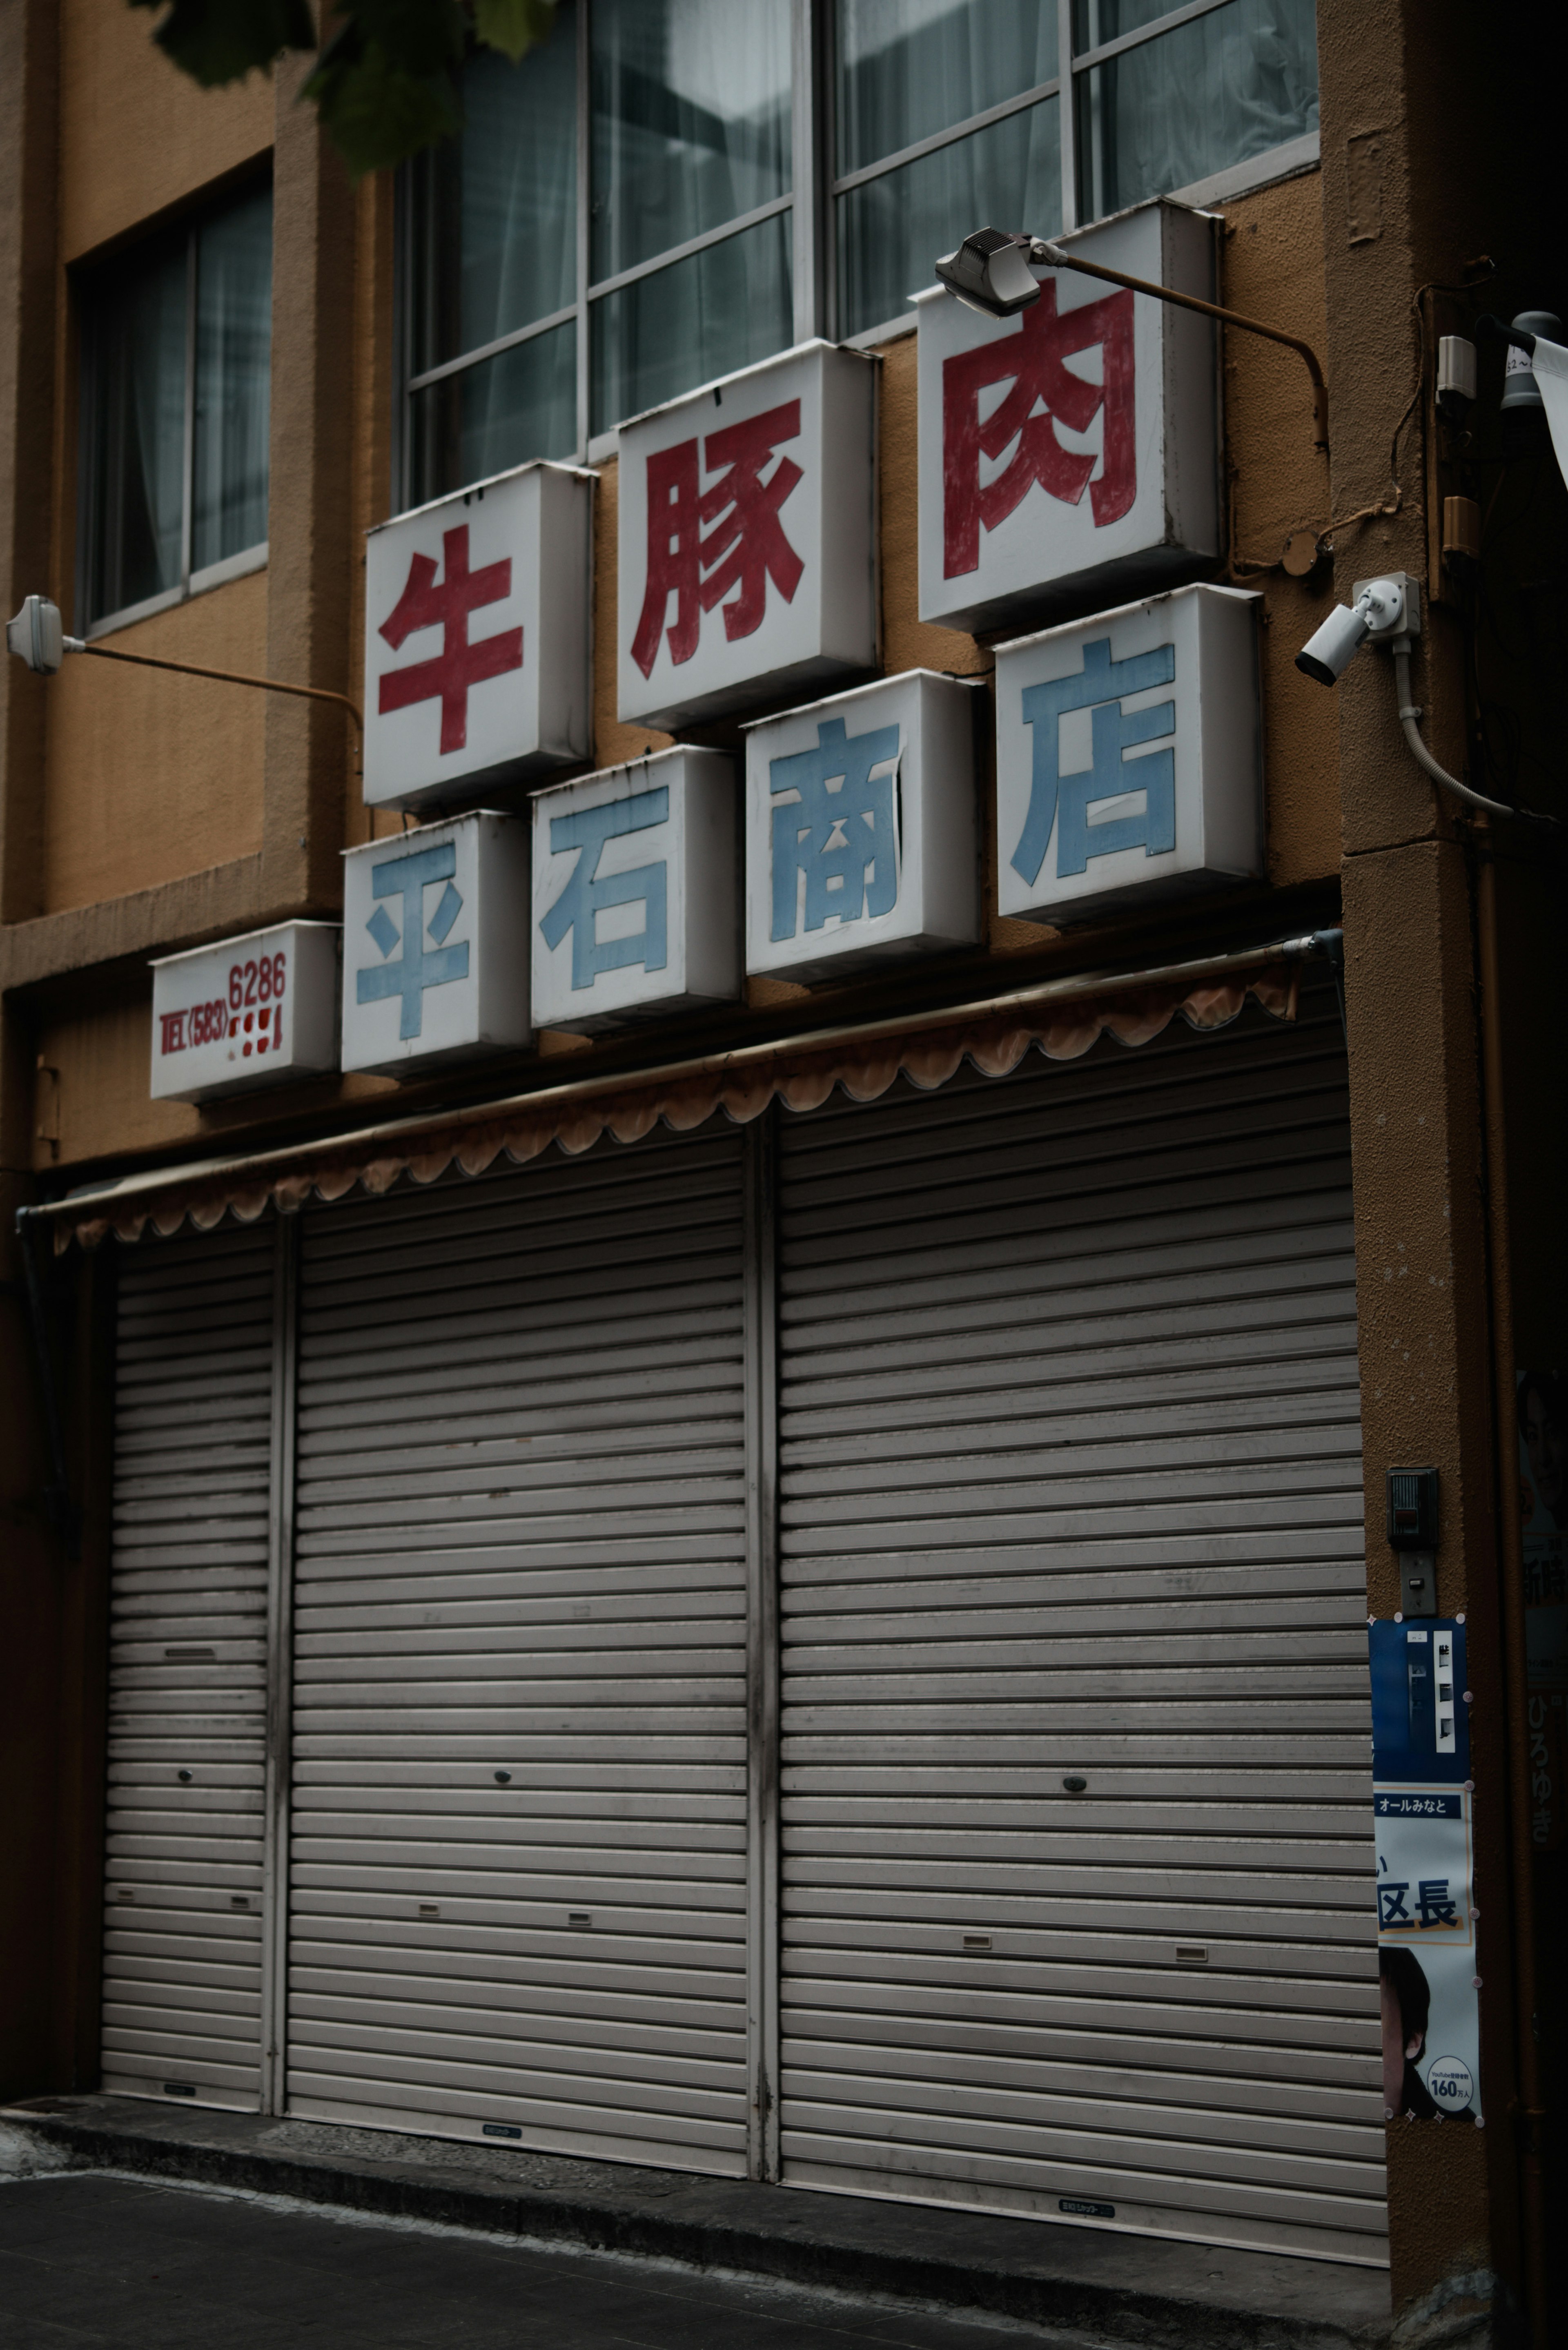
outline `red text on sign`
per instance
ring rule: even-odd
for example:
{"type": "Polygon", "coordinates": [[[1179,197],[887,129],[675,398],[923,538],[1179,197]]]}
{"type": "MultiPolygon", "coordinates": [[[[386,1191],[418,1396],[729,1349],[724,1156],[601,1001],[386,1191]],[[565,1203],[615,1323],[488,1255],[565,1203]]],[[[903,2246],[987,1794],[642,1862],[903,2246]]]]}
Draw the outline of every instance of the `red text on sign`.
{"type": "Polygon", "coordinates": [[[523,629],[516,626],[471,644],[467,631],[471,613],[505,598],[511,593],[512,562],[507,557],[472,572],[469,567],[469,526],[464,524],[443,532],[442,577],[438,585],[434,560],[420,552],[412,556],[408,580],[396,606],[379,629],[382,638],[397,651],[411,633],[439,625],[443,630],[441,654],[383,674],[379,684],[379,711],[386,715],[435,698],[441,702],[440,752],[444,754],[466,748],[468,693],[472,686],[523,667],[523,629]]]}
{"type": "Polygon", "coordinates": [[[765,482],[762,472],[781,443],[800,436],[800,401],[795,400],[705,436],[701,445],[702,468],[720,476],[707,491],[701,490],[697,437],[649,456],[647,466],[648,561],[645,594],[631,654],[645,677],[651,676],[665,628],[669,597],[675,596],[675,614],[667,629],[671,660],[678,666],[692,659],[698,648],[702,616],[737,588],[740,592],[722,607],[726,638],[732,642],[755,633],[763,620],[770,578],[786,603],[794,600],[805,567],[784,534],[778,511],[805,475],[794,460],[781,454],[765,482]]]}
{"type": "Polygon", "coordinates": [[[1137,493],[1133,294],[1126,290],[1058,315],[1055,280],[1044,281],[1039,300],[1022,313],[1019,331],[950,357],[943,364],[943,470],[944,576],[963,576],[979,568],[981,531],[993,531],[1012,514],[1036,482],[1053,498],[1075,506],[1088,487],[1094,524],[1102,528],[1128,513],[1137,493]],[[1101,456],[1064,448],[1054,430],[1056,421],[1076,433],[1085,432],[1098,412],[1104,416],[1101,456]],[[1091,383],[1064,364],[1068,357],[1096,346],[1103,351],[1103,381],[1091,383]],[[981,461],[1000,458],[1014,442],[1016,452],[992,481],[981,484],[981,461]],[[1010,381],[1011,388],[982,422],[981,395],[993,385],[1010,381]]]}

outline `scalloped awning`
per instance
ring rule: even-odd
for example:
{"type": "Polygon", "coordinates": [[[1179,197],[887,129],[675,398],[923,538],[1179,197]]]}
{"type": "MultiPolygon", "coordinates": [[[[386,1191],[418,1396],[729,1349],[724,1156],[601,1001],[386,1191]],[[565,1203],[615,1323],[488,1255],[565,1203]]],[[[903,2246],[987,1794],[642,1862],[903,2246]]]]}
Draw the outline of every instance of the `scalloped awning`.
{"type": "Polygon", "coordinates": [[[77,1241],[91,1248],[111,1232],[124,1242],[173,1234],[187,1222],[204,1232],[229,1217],[250,1223],[272,1208],[292,1213],[312,1197],[333,1201],[357,1187],[379,1195],[403,1176],[429,1184],[452,1169],[478,1176],[504,1154],[521,1164],[555,1143],[571,1155],[588,1149],[607,1132],[624,1144],[639,1140],[661,1122],[675,1131],[691,1130],[721,1109],[739,1124],[754,1119],[776,1096],[797,1113],[817,1107],[837,1086],[855,1101],[877,1099],[902,1075],[924,1091],[944,1086],[966,1061],[985,1076],[1007,1076],[1033,1048],[1055,1060],[1079,1057],[1106,1032],[1128,1047],[1149,1042],[1179,1016],[1198,1031],[1220,1028],[1239,1016],[1249,993],[1273,1017],[1294,1018],[1302,961],[1338,934],[1319,932],[1251,950],[1137,972],[1085,974],[940,1011],[822,1030],[693,1060],[558,1084],[460,1110],[409,1118],[267,1151],[150,1170],[23,1211],[52,1225],[57,1252],[77,1241]]]}

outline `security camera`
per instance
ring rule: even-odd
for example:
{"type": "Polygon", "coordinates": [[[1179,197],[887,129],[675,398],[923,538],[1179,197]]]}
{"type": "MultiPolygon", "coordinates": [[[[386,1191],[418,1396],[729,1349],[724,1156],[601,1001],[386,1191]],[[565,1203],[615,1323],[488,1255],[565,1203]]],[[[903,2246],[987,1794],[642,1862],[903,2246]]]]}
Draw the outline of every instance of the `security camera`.
{"type": "Polygon", "coordinates": [[[1336,683],[1360,645],[1369,638],[1381,640],[1401,639],[1408,650],[1408,639],[1419,632],[1418,590],[1415,581],[1402,573],[1357,583],[1353,605],[1337,606],[1296,658],[1296,666],[1303,673],[1327,686],[1336,683]]]}
{"type": "Polygon", "coordinates": [[[1014,316],[1039,298],[1041,288],[1027,262],[1033,242],[1028,235],[1008,234],[987,226],[965,237],[955,252],[936,261],[935,276],[963,305],[991,318],[1006,318],[1014,316]]]}

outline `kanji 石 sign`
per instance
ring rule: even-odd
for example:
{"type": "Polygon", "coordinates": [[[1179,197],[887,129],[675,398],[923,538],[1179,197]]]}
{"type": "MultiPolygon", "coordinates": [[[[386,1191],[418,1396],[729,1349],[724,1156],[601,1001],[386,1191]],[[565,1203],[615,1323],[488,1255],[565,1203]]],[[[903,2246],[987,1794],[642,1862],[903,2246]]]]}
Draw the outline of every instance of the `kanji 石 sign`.
{"type": "Polygon", "coordinates": [[[523,819],[482,812],[366,844],[345,854],[342,1067],[400,1074],[530,1041],[526,935],[527,876],[526,826],[523,819]]]}
{"type": "Polygon", "coordinates": [[[974,942],[979,934],[973,739],[975,688],[928,671],[917,671],[754,724],[747,730],[746,953],[747,971],[809,981],[889,957],[974,942]]]}
{"type": "Polygon", "coordinates": [[[587,1033],[630,1019],[733,999],[740,989],[740,964],[735,843],[738,782],[734,762],[719,752],[681,747],[541,793],[533,800],[533,1013],[538,1026],[587,1033]]]}
{"type": "MultiPolygon", "coordinates": [[[[1010,320],[985,319],[939,289],[919,297],[919,608],[922,619],[966,628],[993,625],[1050,602],[1066,582],[1122,594],[1173,578],[1218,549],[1214,328],[1200,316],[1072,271],[1039,270],[1041,298],[1010,320]]],[[[1088,259],[1213,300],[1212,226],[1191,212],[1161,201],[1064,241],[1088,259]]]]}
{"type": "Polygon", "coordinates": [[[619,716],[659,725],[737,709],[753,698],[869,667],[876,658],[873,535],[873,368],[861,355],[814,342],[717,383],[621,427],[618,461],[619,716]]]}
{"type": "Polygon", "coordinates": [[[1001,913],[1054,922],[1084,918],[1119,901],[1168,896],[1262,872],[1261,748],[1254,594],[1204,585],[1189,588],[998,647],[996,660],[999,907],[1001,913]]]}
{"type": "Polygon", "coordinates": [[[153,1097],[201,1101],[266,1084],[334,1069],[337,1066],[338,927],[335,924],[304,921],[285,924],[154,962],[151,1094],[153,1097]]]}
{"type": "Polygon", "coordinates": [[[384,524],[368,534],[364,795],[368,803],[415,807],[472,794],[494,782],[522,780],[587,755],[589,743],[589,565],[591,476],[560,466],[535,463],[384,524]]]}

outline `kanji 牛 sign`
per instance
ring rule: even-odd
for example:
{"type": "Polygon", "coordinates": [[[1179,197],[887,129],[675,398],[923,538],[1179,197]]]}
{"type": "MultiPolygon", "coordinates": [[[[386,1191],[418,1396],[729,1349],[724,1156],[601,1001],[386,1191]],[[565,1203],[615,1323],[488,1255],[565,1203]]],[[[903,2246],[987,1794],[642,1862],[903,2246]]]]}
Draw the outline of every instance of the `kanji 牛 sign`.
{"type": "Polygon", "coordinates": [[[621,427],[618,466],[618,712],[623,720],[663,725],[739,709],[763,691],[775,693],[870,667],[877,655],[874,556],[874,368],[862,355],[815,342],[700,390],[621,427]]]}
{"type": "Polygon", "coordinates": [[[811,980],[888,958],[972,943],[980,936],[974,780],[974,686],[928,671],[913,671],[755,724],[747,730],[746,957],[748,972],[811,980]]]}
{"type": "MultiPolygon", "coordinates": [[[[963,628],[989,627],[1048,605],[1068,581],[1106,596],[1168,582],[1219,549],[1214,328],[1200,316],[1072,271],[1039,270],[1041,298],[1011,320],[988,320],[939,290],[920,296],[919,335],[919,609],[922,619],[963,628]]],[[[1063,241],[1086,259],[1213,300],[1212,225],[1191,211],[1161,201],[1063,241]]]]}
{"type": "Polygon", "coordinates": [[[681,747],[542,792],[533,800],[533,984],[535,1022],[540,1026],[586,1033],[636,1018],[734,999],[740,985],[736,835],[737,774],[734,761],[718,752],[681,747]]]}
{"type": "Polygon", "coordinates": [[[1262,784],[1255,594],[1201,584],[1000,646],[996,657],[998,870],[1001,913],[1058,923],[1085,917],[1118,902],[1170,896],[1262,872],[1262,784]]]}
{"type": "Polygon", "coordinates": [[[560,465],[533,464],[390,521],[368,534],[364,796],[368,803],[415,807],[468,795],[502,781],[523,780],[587,755],[589,742],[589,592],[591,476],[560,465]]]}
{"type": "Polygon", "coordinates": [[[337,1065],[338,926],[300,920],[154,961],[151,1093],[152,1097],[196,1101],[335,1069],[337,1065]]]}
{"type": "Polygon", "coordinates": [[[521,1046],[530,1040],[526,925],[527,830],[524,819],[483,811],[369,843],[345,853],[342,1067],[404,1075],[505,1046],[521,1046]]]}

